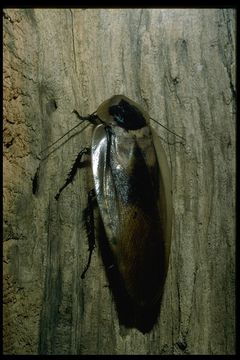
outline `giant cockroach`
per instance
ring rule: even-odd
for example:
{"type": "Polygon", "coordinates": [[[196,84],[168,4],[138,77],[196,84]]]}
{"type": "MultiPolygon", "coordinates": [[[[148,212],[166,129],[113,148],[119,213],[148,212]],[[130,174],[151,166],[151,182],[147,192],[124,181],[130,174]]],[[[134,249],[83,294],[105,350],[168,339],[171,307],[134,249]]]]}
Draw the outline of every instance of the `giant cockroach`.
{"type": "MultiPolygon", "coordinates": [[[[152,306],[161,296],[167,272],[171,239],[172,219],[171,177],[165,153],[158,136],[150,126],[150,118],[147,112],[135,102],[122,95],[115,95],[101,104],[93,114],[85,117],[80,116],[76,110],[73,110],[81,120],[87,121],[94,125],[91,144],[80,151],[72,167],[64,184],[55,196],[57,200],[65,187],[72,182],[77,171],[81,167],[83,155],[90,156],[94,183],[94,188],[88,193],[88,206],[84,213],[90,250],[88,264],[83,273],[83,278],[89,265],[93,248],[95,244],[93,214],[91,203],[94,198],[97,200],[109,247],[113,255],[114,261],[130,298],[139,306],[152,306]]],[[[34,191],[38,188],[34,177],[34,191]]]]}

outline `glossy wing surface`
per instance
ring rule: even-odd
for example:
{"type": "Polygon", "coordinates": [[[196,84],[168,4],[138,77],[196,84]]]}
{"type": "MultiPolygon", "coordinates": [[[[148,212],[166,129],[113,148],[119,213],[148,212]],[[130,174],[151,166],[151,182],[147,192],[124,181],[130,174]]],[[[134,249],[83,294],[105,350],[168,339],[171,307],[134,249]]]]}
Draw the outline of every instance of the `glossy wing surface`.
{"type": "Polygon", "coordinates": [[[158,162],[149,128],[146,127],[139,131],[129,133],[117,127],[113,128],[112,134],[107,134],[103,124],[94,129],[92,144],[92,165],[96,194],[101,214],[110,246],[114,255],[128,292],[131,297],[142,305],[148,304],[155,300],[160,293],[165,276],[166,258],[164,239],[165,233],[163,220],[165,216],[160,216],[158,199],[161,192],[160,187],[161,185],[158,162]]]}

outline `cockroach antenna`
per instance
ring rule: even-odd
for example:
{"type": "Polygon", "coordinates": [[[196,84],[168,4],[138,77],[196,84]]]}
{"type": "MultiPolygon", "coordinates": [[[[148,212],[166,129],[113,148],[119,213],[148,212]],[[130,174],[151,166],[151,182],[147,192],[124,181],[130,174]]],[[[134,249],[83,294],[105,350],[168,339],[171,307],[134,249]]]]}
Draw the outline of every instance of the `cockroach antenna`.
{"type": "MultiPolygon", "coordinates": [[[[185,146],[186,142],[186,139],[172,131],[165,126],[163,125],[158,121],[151,117],[149,118],[165,129],[177,137],[183,140],[184,142],[184,143],[180,141],[181,142],[177,142],[185,146]]],[[[176,144],[174,143],[168,143],[171,145],[176,144]]]]}
{"type": "MultiPolygon", "coordinates": [[[[68,131],[62,136],[55,141],[51,144],[45,148],[40,152],[40,155],[44,152],[49,149],[54,145],[57,143],[67,135],[73,130],[77,128],[79,126],[85,121],[90,119],[93,118],[96,112],[96,111],[90,115],[86,117],[82,117],[76,110],[71,111],[76,114],[80,120],[83,120],[78,124],[76,125],[68,131]]],[[[46,158],[44,158],[40,160],[44,160],[46,158]]],[[[87,126],[90,125],[89,123],[87,126]]]]}
{"type": "MultiPolygon", "coordinates": [[[[62,136],[45,148],[39,153],[40,157],[40,162],[37,169],[35,174],[32,180],[32,190],[33,194],[36,194],[38,190],[39,186],[39,181],[38,181],[40,170],[41,162],[47,159],[51,154],[57,150],[60,146],[57,147],[51,151],[45,156],[43,157],[41,156],[45,151],[50,149],[51,148],[66,136],[75,129],[79,126],[85,121],[88,120],[92,120],[92,122],[94,122],[95,116],[96,111],[88,116],[84,117],[83,117],[75,110],[71,111],[76,114],[80,120],[83,120],[81,122],[76,125],[68,131],[62,136]]],[[[89,122],[85,127],[82,128],[80,132],[84,131],[90,124],[89,122]]],[[[71,137],[65,141],[62,145],[66,143],[71,137]]]]}

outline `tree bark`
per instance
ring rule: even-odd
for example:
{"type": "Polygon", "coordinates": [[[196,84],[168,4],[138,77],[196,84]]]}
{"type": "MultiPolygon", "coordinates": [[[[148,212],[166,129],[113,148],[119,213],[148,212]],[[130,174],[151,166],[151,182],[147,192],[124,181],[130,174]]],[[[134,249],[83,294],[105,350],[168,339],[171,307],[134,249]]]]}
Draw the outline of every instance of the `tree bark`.
{"type": "Polygon", "coordinates": [[[3,248],[4,294],[4,354],[235,354],[235,97],[235,9],[5,9],[3,24],[4,65],[3,69],[4,101],[4,244],[3,248]],[[98,244],[93,254],[91,264],[84,280],[80,277],[88,258],[88,245],[82,215],[87,203],[87,193],[93,186],[90,165],[79,171],[73,183],[64,190],[58,202],[54,197],[64,181],[79,151],[90,143],[92,127],[79,126],[67,142],[42,161],[38,175],[38,187],[33,188],[33,179],[40,162],[54,147],[40,155],[40,152],[78,123],[74,108],[82,115],[91,114],[103,101],[115,94],[124,94],[144,107],[152,117],[186,139],[185,147],[173,135],[154,123],[166,152],[172,175],[174,218],[169,268],[159,317],[151,331],[144,333],[135,328],[129,328],[119,322],[119,317],[107,278],[98,244]]]}

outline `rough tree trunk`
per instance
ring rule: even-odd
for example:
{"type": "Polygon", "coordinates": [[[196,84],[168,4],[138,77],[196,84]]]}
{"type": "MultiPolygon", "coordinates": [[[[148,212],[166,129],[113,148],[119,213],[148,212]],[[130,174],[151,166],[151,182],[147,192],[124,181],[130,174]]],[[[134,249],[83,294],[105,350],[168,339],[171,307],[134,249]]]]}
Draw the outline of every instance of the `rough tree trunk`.
{"type": "Polygon", "coordinates": [[[231,9],[73,9],[4,9],[4,257],[4,354],[233,354],[235,350],[235,10],[231,9]],[[154,123],[166,151],[172,175],[173,204],[175,213],[169,269],[159,318],[152,330],[145,334],[134,328],[128,328],[120,324],[98,246],[93,255],[86,279],[79,278],[88,259],[88,245],[81,215],[87,203],[87,193],[93,186],[89,167],[80,170],[73,184],[66,188],[58,202],[54,198],[80,149],[90,143],[91,126],[81,132],[81,126],[75,131],[76,135],[41,163],[38,193],[32,194],[32,180],[39,164],[39,152],[77,124],[78,120],[72,110],[76,109],[83,115],[93,112],[98,105],[114,94],[124,94],[139,103],[156,119],[186,139],[186,146],[179,144],[176,138],[154,123]]]}

